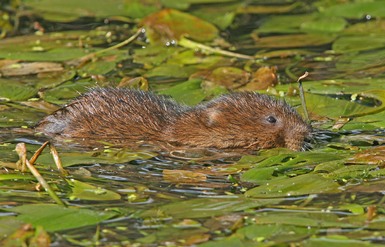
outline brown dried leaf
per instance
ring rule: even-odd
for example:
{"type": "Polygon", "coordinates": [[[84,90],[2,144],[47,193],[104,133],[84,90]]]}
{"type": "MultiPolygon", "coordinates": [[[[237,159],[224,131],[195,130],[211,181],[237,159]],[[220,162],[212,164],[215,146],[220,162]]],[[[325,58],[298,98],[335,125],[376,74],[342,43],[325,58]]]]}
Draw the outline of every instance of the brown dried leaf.
{"type": "Polygon", "coordinates": [[[119,83],[117,87],[123,87],[136,88],[147,91],[149,89],[149,85],[148,80],[144,77],[133,77],[135,78],[127,77],[123,77],[119,83]]]}
{"type": "Polygon", "coordinates": [[[241,89],[250,90],[248,91],[260,90],[264,90],[270,87],[274,87],[277,83],[278,82],[276,73],[277,69],[274,65],[274,67],[269,67],[265,66],[267,67],[262,67],[260,68],[256,71],[252,73],[251,79],[249,83],[244,87],[241,89]]]}
{"type": "Polygon", "coordinates": [[[206,87],[211,87],[210,83],[211,84],[222,86],[228,89],[235,89],[240,87],[243,85],[247,84],[250,78],[250,73],[238,68],[234,67],[220,67],[210,71],[206,70],[197,72],[190,77],[193,78],[200,78],[204,80],[203,84],[206,87]]]}
{"type": "Polygon", "coordinates": [[[0,68],[0,73],[4,76],[20,76],[25,75],[36,74],[44,72],[54,72],[61,71],[63,70],[63,66],[59,63],[47,62],[33,62],[29,63],[16,63],[8,64],[0,68]]]}
{"type": "Polygon", "coordinates": [[[2,241],[0,242],[1,246],[39,246],[46,247],[50,246],[50,242],[51,242],[50,238],[48,234],[42,227],[37,227],[35,230],[31,224],[24,224],[18,229],[9,236],[2,241]]]}
{"type": "Polygon", "coordinates": [[[197,233],[199,234],[194,234],[184,239],[184,245],[187,246],[193,246],[197,244],[205,242],[209,240],[211,235],[207,234],[197,233]]]}
{"type": "Polygon", "coordinates": [[[340,117],[335,123],[332,128],[333,129],[337,130],[340,129],[351,120],[350,118],[346,118],[340,117]]]}
{"type": "Polygon", "coordinates": [[[17,63],[19,60],[1,59],[3,60],[0,60],[0,69],[3,67],[13,64],[17,63]]]}
{"type": "Polygon", "coordinates": [[[368,149],[363,151],[356,154],[352,157],[347,160],[348,165],[349,164],[358,164],[379,165],[384,165],[385,163],[385,146],[380,146],[371,148],[368,149]]]}
{"type": "Polygon", "coordinates": [[[28,106],[33,108],[38,109],[48,114],[49,114],[59,109],[60,107],[56,105],[43,101],[22,101],[24,102],[20,102],[20,104],[28,106]]]}

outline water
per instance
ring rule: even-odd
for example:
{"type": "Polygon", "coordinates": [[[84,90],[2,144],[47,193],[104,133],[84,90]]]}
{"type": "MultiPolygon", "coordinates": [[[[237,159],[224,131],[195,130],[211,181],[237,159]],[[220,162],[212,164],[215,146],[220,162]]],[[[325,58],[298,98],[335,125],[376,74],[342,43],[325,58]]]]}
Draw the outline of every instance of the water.
{"type": "MultiPolygon", "coordinates": [[[[207,245],[278,245],[315,245],[329,243],[383,244],[384,214],[383,199],[384,129],[384,72],[383,1],[342,3],[326,1],[263,1],[196,4],[178,10],[200,17],[186,25],[187,38],[210,47],[256,57],[252,60],[240,59],[235,55],[216,53],[204,47],[196,48],[150,43],[152,25],[131,44],[111,51],[102,51],[129,38],[144,19],[157,5],[130,9],[136,4],[110,3],[108,8],[99,0],[92,6],[80,0],[61,5],[57,2],[22,3],[31,9],[31,15],[9,5],[3,10],[22,15],[19,26],[0,41],[0,72],[3,76],[0,81],[0,164],[3,168],[0,174],[1,211],[0,221],[2,236],[9,236],[25,223],[43,226],[52,239],[51,246],[82,245],[187,246],[203,243],[207,245]],[[60,198],[76,211],[69,215],[59,207],[51,211],[52,199],[30,174],[14,170],[18,156],[14,150],[17,143],[26,142],[29,158],[46,138],[34,134],[32,128],[41,118],[93,86],[133,86],[165,93],[186,104],[194,104],[224,92],[229,85],[223,82],[235,81],[246,89],[255,90],[256,85],[250,82],[260,79],[253,73],[263,66],[273,67],[279,84],[259,91],[282,98],[300,110],[297,80],[306,70],[311,74],[303,81],[306,93],[307,106],[314,127],[320,129],[317,142],[312,151],[294,152],[282,149],[265,150],[253,153],[227,152],[215,150],[177,150],[166,152],[144,146],[140,149],[90,148],[56,146],[70,176],[64,177],[57,172],[50,152],[45,150],[35,165],[60,198]],[[198,24],[208,32],[207,22],[222,28],[210,39],[201,41],[206,34],[193,32],[198,24]],[[231,68],[237,73],[227,73],[211,74],[217,68],[231,68]],[[35,24],[29,16],[41,13],[35,24]],[[43,7],[52,10],[55,15],[42,11],[43,7]],[[97,53],[90,61],[84,57],[93,53],[97,53]],[[111,213],[104,218],[99,215],[111,213]]],[[[151,21],[168,23],[160,14],[151,21]]],[[[173,18],[180,18],[179,13],[173,11],[173,18]]],[[[169,7],[178,8],[171,2],[169,7]]]]}

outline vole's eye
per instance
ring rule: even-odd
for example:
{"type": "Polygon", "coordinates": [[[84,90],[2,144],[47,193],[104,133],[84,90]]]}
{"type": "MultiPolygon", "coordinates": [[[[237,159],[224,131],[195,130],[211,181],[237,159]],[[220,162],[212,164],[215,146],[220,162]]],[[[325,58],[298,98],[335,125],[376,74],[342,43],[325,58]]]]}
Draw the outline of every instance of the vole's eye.
{"type": "Polygon", "coordinates": [[[270,123],[276,123],[277,121],[277,119],[276,118],[272,116],[269,116],[265,119],[270,123]]]}

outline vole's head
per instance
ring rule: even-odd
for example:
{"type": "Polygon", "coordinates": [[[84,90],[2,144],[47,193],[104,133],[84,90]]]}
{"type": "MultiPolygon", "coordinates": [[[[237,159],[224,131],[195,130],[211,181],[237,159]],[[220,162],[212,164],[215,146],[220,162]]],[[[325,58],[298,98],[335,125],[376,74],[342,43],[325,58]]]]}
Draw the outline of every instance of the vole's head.
{"type": "Polygon", "coordinates": [[[193,145],[195,141],[198,146],[210,146],[221,148],[240,148],[257,150],[278,147],[285,147],[297,151],[306,149],[306,140],[310,137],[312,130],[310,126],[302,119],[294,109],[284,102],[272,98],[268,96],[255,93],[244,92],[225,95],[196,108],[195,112],[191,112],[187,119],[181,121],[185,123],[191,122],[190,129],[195,130],[203,138],[197,138],[198,134],[190,137],[193,145]]]}

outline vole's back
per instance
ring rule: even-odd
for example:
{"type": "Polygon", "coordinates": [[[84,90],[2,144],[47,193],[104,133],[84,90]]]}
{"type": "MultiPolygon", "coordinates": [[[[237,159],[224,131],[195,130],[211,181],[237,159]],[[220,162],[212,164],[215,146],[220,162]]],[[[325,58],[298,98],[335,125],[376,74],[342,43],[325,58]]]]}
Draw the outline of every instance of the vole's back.
{"type": "Polygon", "coordinates": [[[111,140],[118,139],[129,139],[126,141],[149,140],[157,140],[164,126],[174,121],[187,107],[178,104],[174,101],[165,97],[138,90],[121,89],[111,88],[96,88],[76,99],[69,104],[43,119],[37,126],[37,131],[40,131],[51,137],[80,138],[88,139],[93,138],[102,140],[107,139],[111,140]]]}

